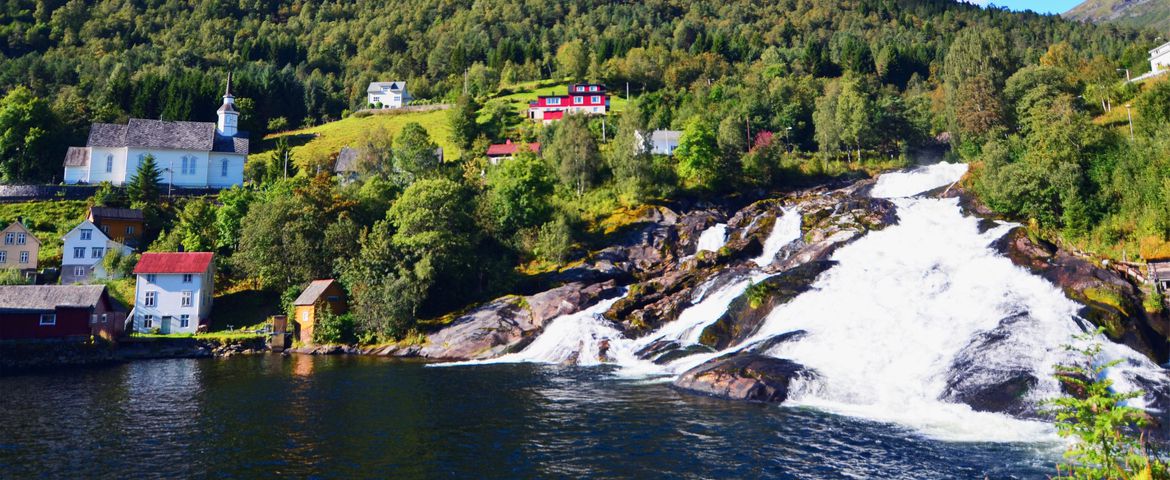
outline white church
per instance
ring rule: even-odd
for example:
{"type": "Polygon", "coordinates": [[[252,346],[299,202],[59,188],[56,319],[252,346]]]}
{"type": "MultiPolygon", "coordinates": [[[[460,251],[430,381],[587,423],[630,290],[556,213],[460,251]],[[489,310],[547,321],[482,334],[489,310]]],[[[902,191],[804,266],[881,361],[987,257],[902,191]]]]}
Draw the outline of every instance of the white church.
{"type": "Polygon", "coordinates": [[[64,183],[69,184],[93,184],[108,182],[114,185],[125,185],[133,178],[140,163],[149,155],[153,156],[163,183],[177,187],[198,188],[226,188],[244,183],[244,165],[249,149],[248,133],[238,131],[239,112],[234,108],[234,97],[230,94],[231,78],[229,74],[222,105],[217,112],[217,123],[140,119],[132,118],[126,125],[102,123],[92,124],[86,147],[69,147],[64,163],[64,183]]]}

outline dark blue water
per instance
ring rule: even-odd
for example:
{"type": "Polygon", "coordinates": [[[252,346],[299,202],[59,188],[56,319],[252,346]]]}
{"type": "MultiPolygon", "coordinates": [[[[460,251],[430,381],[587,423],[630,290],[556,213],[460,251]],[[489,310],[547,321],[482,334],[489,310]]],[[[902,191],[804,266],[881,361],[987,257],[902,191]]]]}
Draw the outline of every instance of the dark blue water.
{"type": "Polygon", "coordinates": [[[899,478],[1044,478],[1054,472],[1051,445],[940,443],[896,427],[800,409],[730,402],[682,395],[665,385],[614,379],[603,369],[561,368],[526,365],[437,368],[377,358],[268,356],[138,362],[114,367],[0,377],[0,478],[260,478],[264,477],[371,478],[899,478]]]}

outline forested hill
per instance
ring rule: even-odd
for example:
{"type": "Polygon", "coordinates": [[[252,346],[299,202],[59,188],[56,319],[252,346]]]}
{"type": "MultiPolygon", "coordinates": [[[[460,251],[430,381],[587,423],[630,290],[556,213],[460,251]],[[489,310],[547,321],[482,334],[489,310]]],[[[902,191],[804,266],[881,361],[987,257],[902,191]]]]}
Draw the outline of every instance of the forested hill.
{"type": "MultiPolygon", "coordinates": [[[[1066,42],[1086,58],[1098,55],[1138,68],[1152,39],[1114,26],[1084,26],[1049,16],[982,8],[946,0],[785,0],[761,4],[752,0],[612,2],[595,0],[533,2],[516,0],[484,2],[437,0],[307,2],[303,1],[251,1],[9,0],[0,9],[0,93],[24,85],[47,104],[61,128],[52,128],[20,153],[58,159],[65,144],[83,139],[91,121],[118,121],[128,116],[212,121],[227,69],[235,71],[235,93],[245,114],[241,127],[256,134],[336,119],[362,104],[367,82],[377,79],[408,80],[413,96],[425,100],[449,100],[465,89],[477,95],[520,81],[569,75],[624,86],[628,81],[634,92],[662,92],[668,102],[681,103],[694,85],[737,86],[751,81],[748,75],[834,77],[848,71],[863,73],[894,87],[937,84],[950,43],[962,29],[974,26],[997,27],[1005,36],[1013,65],[1032,63],[1053,43],[1066,42]]],[[[5,168],[4,180],[49,180],[57,168],[46,165],[18,172],[5,168]]],[[[15,156],[0,143],[0,159],[15,156]]],[[[811,139],[811,128],[797,133],[811,139]]]]}
{"type": "Polygon", "coordinates": [[[1062,15],[1067,18],[1084,21],[1097,22],[1110,22],[1137,27],[1150,28],[1166,34],[1170,29],[1170,0],[1087,0],[1062,15]]]}

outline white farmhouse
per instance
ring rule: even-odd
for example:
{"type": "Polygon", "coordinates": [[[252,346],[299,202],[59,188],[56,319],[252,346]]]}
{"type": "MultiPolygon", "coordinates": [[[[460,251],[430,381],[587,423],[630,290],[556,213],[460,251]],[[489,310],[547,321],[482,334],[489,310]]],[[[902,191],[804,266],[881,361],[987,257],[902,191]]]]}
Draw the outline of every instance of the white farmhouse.
{"type": "Polygon", "coordinates": [[[645,132],[635,132],[635,147],[636,151],[641,152],[648,149],[650,154],[667,155],[672,155],[674,150],[678,148],[682,132],[671,130],[653,130],[647,140],[645,132]]]}
{"type": "Polygon", "coordinates": [[[143,254],[134,271],[137,278],[134,306],[131,316],[134,332],[149,332],[155,329],[164,334],[179,333],[195,333],[209,321],[213,297],[214,279],[214,254],[209,252],[177,252],[159,253],[152,252],[143,254]]]}
{"type": "Polygon", "coordinates": [[[367,89],[368,99],[368,105],[372,108],[380,108],[385,109],[396,108],[400,108],[409,103],[412,99],[406,87],[406,82],[396,81],[389,82],[374,82],[370,83],[367,89]]]}
{"type": "Polygon", "coordinates": [[[206,122],[170,121],[131,118],[127,125],[100,123],[92,124],[86,147],[69,147],[64,162],[64,182],[68,184],[93,184],[108,182],[114,185],[125,185],[135,174],[139,165],[147,155],[151,155],[162,174],[162,181],[178,187],[197,188],[226,188],[244,183],[244,163],[249,151],[248,133],[238,131],[239,114],[234,107],[234,97],[230,92],[230,74],[227,85],[216,123],[206,122]]]}
{"type": "Polygon", "coordinates": [[[1150,55],[1151,72],[1156,73],[1163,70],[1170,70],[1170,42],[1169,42],[1149,51],[1150,55]]]}
{"type": "Polygon", "coordinates": [[[105,271],[101,261],[110,251],[116,249],[121,250],[123,254],[128,255],[132,253],[133,249],[110,239],[100,228],[87,219],[63,236],[62,265],[60,276],[60,282],[65,285],[80,283],[86,283],[92,280],[109,278],[109,273],[105,271]]]}

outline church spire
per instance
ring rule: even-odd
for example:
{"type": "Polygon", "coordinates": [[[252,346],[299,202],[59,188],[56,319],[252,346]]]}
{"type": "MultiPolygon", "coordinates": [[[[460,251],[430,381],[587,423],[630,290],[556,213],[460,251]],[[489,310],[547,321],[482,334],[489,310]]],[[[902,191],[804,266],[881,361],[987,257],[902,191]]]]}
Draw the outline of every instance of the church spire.
{"type": "Polygon", "coordinates": [[[217,131],[220,135],[227,136],[235,136],[237,133],[239,114],[234,107],[234,97],[231,93],[231,84],[232,74],[229,70],[223,99],[223,103],[217,112],[218,121],[217,124],[217,131]]]}

